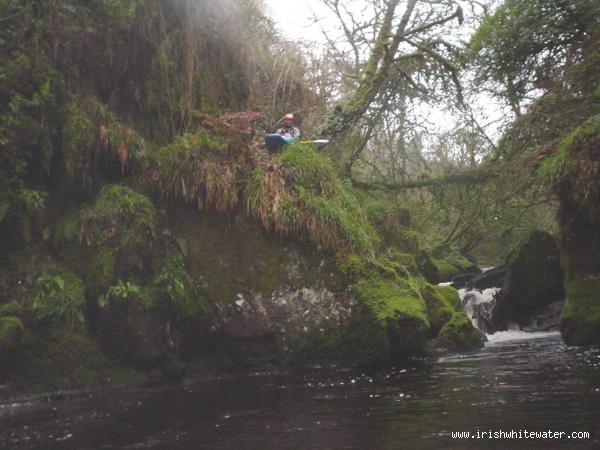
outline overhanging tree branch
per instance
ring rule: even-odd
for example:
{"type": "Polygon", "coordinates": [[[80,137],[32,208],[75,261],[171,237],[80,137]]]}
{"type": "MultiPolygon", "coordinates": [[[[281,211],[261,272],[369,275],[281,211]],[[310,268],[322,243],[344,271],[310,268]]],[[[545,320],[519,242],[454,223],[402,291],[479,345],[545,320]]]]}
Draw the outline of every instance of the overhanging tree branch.
{"type": "Polygon", "coordinates": [[[384,181],[366,182],[352,179],[352,183],[355,187],[368,190],[385,190],[396,191],[429,187],[452,185],[476,185],[485,183],[497,176],[494,172],[484,169],[478,169],[434,177],[425,177],[414,180],[410,180],[405,182],[388,182],[384,181]]]}

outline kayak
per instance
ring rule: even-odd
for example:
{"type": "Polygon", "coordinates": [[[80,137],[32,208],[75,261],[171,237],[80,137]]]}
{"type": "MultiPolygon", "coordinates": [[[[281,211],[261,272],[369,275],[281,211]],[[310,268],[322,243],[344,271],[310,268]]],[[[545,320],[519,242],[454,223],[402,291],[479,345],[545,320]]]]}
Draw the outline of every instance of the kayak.
{"type": "Polygon", "coordinates": [[[297,138],[290,136],[286,136],[275,133],[270,134],[265,134],[265,143],[268,151],[273,152],[277,151],[283,147],[284,145],[288,144],[297,140],[297,138]]]}

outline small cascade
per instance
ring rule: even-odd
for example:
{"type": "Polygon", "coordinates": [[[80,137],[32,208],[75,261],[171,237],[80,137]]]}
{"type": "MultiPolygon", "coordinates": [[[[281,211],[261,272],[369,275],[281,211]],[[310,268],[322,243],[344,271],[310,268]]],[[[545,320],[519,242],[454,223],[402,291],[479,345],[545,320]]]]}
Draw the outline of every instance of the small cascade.
{"type": "Polygon", "coordinates": [[[498,309],[498,301],[501,301],[501,288],[491,287],[481,291],[475,290],[459,289],[458,292],[463,308],[470,319],[474,327],[487,335],[488,342],[495,343],[517,340],[532,339],[557,335],[558,321],[562,307],[562,302],[556,302],[551,304],[522,327],[515,322],[509,321],[498,309]]]}
{"type": "MultiPolygon", "coordinates": [[[[474,327],[487,334],[497,331],[493,321],[493,316],[496,305],[496,295],[500,292],[500,288],[492,287],[482,291],[462,289],[458,291],[461,301],[462,306],[472,322],[474,327]]],[[[510,323],[507,327],[509,329],[519,329],[518,325],[510,323]]]]}

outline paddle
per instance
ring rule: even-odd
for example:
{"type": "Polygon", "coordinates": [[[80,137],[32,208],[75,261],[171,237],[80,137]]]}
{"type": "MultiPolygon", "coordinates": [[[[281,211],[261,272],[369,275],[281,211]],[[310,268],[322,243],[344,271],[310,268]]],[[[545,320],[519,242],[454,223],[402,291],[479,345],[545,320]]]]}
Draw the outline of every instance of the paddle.
{"type": "Polygon", "coordinates": [[[305,143],[322,144],[326,144],[330,142],[330,140],[326,139],[318,139],[314,140],[300,141],[300,143],[305,143]]]}

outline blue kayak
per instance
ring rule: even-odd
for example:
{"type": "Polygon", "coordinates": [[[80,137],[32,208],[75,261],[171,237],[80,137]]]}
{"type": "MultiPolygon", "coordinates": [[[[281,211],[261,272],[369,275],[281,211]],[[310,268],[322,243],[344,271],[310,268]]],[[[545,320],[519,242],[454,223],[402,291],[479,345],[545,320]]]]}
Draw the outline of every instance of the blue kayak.
{"type": "Polygon", "coordinates": [[[297,138],[289,136],[285,136],[275,133],[270,134],[265,134],[265,143],[268,151],[273,152],[277,151],[285,145],[295,141],[297,138]]]}

